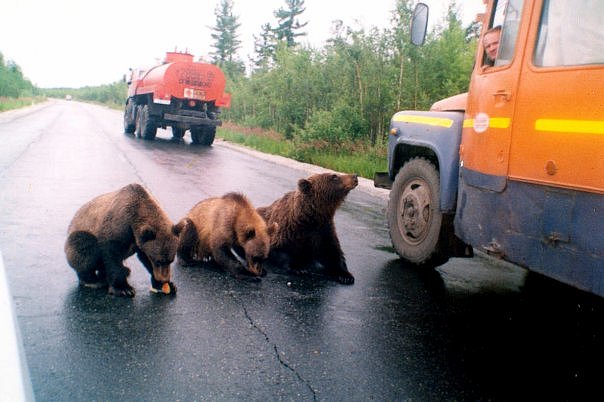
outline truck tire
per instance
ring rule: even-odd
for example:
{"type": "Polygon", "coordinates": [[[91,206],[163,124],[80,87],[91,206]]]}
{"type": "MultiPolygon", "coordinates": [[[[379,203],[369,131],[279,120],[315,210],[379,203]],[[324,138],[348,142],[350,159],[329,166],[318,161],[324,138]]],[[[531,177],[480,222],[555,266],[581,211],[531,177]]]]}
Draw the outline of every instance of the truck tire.
{"type": "Polygon", "coordinates": [[[138,137],[141,137],[146,140],[154,140],[156,135],[157,130],[157,126],[153,118],[150,114],[148,105],[140,105],[137,112],[138,115],[136,131],[138,137]]]}
{"type": "Polygon", "coordinates": [[[387,217],[390,235],[394,248],[401,258],[413,264],[422,266],[427,265],[432,267],[445,263],[449,258],[450,253],[447,249],[453,229],[450,219],[445,219],[439,209],[440,193],[440,180],[439,173],[435,166],[425,158],[418,157],[412,159],[403,165],[395,178],[389,199],[387,217]]]}
{"type": "Polygon", "coordinates": [[[211,146],[215,138],[216,128],[217,127],[211,126],[207,127],[197,127],[191,128],[191,139],[193,144],[197,144],[205,146],[211,146]]]}
{"type": "Polygon", "coordinates": [[[172,126],[172,135],[174,140],[180,140],[184,137],[186,129],[179,127],[172,126]]]}
{"type": "Polygon", "coordinates": [[[129,134],[134,134],[136,127],[136,121],[137,115],[136,113],[137,107],[134,102],[130,99],[128,99],[125,109],[124,114],[124,133],[129,134]]]}

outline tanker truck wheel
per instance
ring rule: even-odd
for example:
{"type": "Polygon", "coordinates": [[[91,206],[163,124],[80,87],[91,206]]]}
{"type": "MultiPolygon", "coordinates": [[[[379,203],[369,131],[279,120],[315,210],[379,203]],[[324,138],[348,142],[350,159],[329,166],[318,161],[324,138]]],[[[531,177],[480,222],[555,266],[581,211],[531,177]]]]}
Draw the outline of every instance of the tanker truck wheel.
{"type": "Polygon", "coordinates": [[[137,128],[138,132],[138,136],[146,140],[154,140],[156,135],[157,130],[157,126],[153,118],[150,114],[148,105],[143,105],[141,108],[139,105],[138,121],[137,128]]]}
{"type": "Polygon", "coordinates": [[[183,136],[184,137],[186,129],[185,129],[181,127],[172,126],[172,131],[173,139],[176,140],[182,140],[183,136]]]}
{"type": "Polygon", "coordinates": [[[137,108],[133,101],[129,99],[126,105],[124,115],[124,133],[129,134],[134,134],[136,127],[136,120],[137,116],[136,112],[137,108]]]}
{"type": "Polygon", "coordinates": [[[414,158],[403,165],[396,177],[390,195],[387,217],[392,244],[401,258],[415,265],[422,266],[436,266],[444,263],[449,259],[448,241],[453,229],[450,221],[439,211],[440,193],[439,173],[431,162],[423,158],[414,158]]]}
{"type": "Polygon", "coordinates": [[[197,127],[191,128],[191,135],[192,143],[201,145],[206,146],[210,146],[213,142],[215,138],[216,127],[212,126],[210,127],[197,127]]]}

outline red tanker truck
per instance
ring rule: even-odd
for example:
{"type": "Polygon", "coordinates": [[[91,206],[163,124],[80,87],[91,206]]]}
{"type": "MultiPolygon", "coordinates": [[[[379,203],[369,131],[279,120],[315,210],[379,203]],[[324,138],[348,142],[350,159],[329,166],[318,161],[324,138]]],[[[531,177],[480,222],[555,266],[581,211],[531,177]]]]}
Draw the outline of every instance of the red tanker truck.
{"type": "Polygon", "coordinates": [[[230,94],[224,92],[226,82],[223,72],[215,65],[193,61],[193,54],[168,51],[163,64],[147,69],[134,69],[128,82],[128,94],[124,115],[124,129],[126,134],[134,134],[138,137],[148,140],[154,140],[158,128],[171,127],[173,139],[182,139],[186,131],[190,130],[192,143],[209,146],[213,143],[217,127],[223,123],[218,118],[221,108],[230,106],[230,94]]]}

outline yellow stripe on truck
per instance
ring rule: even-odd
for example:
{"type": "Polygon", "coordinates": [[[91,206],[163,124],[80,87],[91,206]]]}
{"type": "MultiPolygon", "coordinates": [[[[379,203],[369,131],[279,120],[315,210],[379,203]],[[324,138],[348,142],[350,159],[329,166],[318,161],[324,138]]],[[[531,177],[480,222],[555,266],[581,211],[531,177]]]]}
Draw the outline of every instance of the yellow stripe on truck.
{"type": "Polygon", "coordinates": [[[416,115],[395,115],[392,120],[396,122],[400,122],[421,124],[449,128],[453,125],[453,119],[444,118],[432,117],[416,115]]]}
{"type": "Polygon", "coordinates": [[[591,121],[589,120],[578,120],[556,119],[537,119],[535,122],[535,131],[542,131],[559,132],[574,133],[599,134],[604,134],[604,121],[596,120],[591,121]]]}
{"type": "MultiPolygon", "coordinates": [[[[490,117],[488,127],[491,128],[506,129],[510,127],[511,118],[496,117],[491,119],[490,117]]],[[[463,123],[463,128],[474,128],[475,119],[465,119],[463,123]]]]}

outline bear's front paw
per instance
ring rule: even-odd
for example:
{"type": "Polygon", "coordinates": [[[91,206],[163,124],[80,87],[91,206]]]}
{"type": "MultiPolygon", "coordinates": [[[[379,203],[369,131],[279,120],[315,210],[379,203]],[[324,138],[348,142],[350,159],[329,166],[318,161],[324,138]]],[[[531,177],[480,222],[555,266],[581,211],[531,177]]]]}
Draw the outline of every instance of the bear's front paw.
{"type": "Polygon", "coordinates": [[[109,286],[108,291],[108,293],[115,296],[126,297],[134,297],[135,295],[135,291],[131,286],[127,285],[122,287],[117,288],[113,286],[109,286]]]}
{"type": "Polygon", "coordinates": [[[170,295],[168,294],[174,295],[176,292],[176,286],[171,282],[166,282],[159,288],[157,288],[152,285],[150,289],[151,292],[157,294],[163,294],[170,295]]]}

